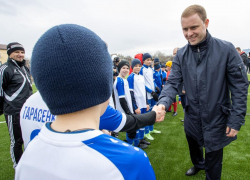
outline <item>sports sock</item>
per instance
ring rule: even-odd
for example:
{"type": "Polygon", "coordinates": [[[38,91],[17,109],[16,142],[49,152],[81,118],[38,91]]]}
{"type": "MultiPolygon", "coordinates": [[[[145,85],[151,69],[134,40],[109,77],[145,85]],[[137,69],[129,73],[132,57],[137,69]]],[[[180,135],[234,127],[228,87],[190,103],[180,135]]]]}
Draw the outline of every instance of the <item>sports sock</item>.
{"type": "Polygon", "coordinates": [[[174,105],[174,112],[177,112],[177,102],[175,102],[174,105]]]}
{"type": "Polygon", "coordinates": [[[146,126],[145,129],[145,134],[148,134],[149,132],[149,126],[146,126]]]}
{"type": "Polygon", "coordinates": [[[132,145],[134,141],[135,140],[128,137],[128,133],[126,133],[126,135],[127,143],[132,145]]]}
{"type": "Polygon", "coordinates": [[[154,127],[155,126],[151,125],[149,127],[149,131],[153,131],[154,127]]]}
{"type": "Polygon", "coordinates": [[[139,139],[143,139],[144,137],[145,128],[140,128],[139,131],[139,139]]]}
{"type": "Polygon", "coordinates": [[[136,133],[136,135],[134,139],[134,146],[138,146],[140,141],[139,140],[139,130],[137,130],[136,133]]]}

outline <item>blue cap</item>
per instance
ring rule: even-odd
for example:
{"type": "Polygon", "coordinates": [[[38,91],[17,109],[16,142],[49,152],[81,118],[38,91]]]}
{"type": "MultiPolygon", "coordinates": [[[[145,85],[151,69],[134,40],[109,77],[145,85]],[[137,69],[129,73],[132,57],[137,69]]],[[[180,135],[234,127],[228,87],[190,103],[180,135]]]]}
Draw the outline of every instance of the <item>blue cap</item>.
{"type": "Polygon", "coordinates": [[[154,60],[154,69],[156,70],[160,68],[161,68],[160,62],[159,58],[156,57],[154,60]]]}
{"type": "Polygon", "coordinates": [[[133,69],[135,65],[140,64],[141,66],[141,61],[138,59],[136,58],[132,60],[131,65],[132,69],[133,69]]]}
{"type": "Polygon", "coordinates": [[[149,58],[153,58],[152,57],[149,53],[144,53],[143,56],[143,61],[144,61],[149,58]]]}

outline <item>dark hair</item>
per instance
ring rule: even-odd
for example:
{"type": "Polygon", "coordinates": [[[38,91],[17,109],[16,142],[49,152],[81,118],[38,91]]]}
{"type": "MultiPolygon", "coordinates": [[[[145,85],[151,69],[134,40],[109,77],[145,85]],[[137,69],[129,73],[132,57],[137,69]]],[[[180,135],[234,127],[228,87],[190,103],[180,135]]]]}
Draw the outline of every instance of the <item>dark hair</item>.
{"type": "Polygon", "coordinates": [[[119,57],[115,57],[114,60],[115,63],[117,63],[121,60],[120,59],[119,57]]]}

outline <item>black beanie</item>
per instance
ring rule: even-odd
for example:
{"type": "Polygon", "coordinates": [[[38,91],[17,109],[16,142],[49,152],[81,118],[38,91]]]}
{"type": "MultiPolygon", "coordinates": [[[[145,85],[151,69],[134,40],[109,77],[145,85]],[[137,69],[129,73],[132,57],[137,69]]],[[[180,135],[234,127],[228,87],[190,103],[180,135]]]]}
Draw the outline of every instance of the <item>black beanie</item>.
{"type": "Polygon", "coordinates": [[[123,66],[127,65],[125,66],[129,66],[127,67],[130,68],[130,65],[128,61],[124,60],[122,60],[118,65],[118,72],[120,72],[120,70],[123,66]]]}
{"type": "Polygon", "coordinates": [[[21,44],[17,42],[11,42],[13,43],[9,43],[7,46],[7,52],[8,56],[13,52],[17,50],[21,50],[25,52],[25,50],[21,44]]]}
{"type": "Polygon", "coordinates": [[[31,73],[37,88],[52,114],[57,115],[72,113],[98,105],[108,100],[111,95],[113,82],[112,61],[106,45],[104,41],[100,37],[90,30],[81,26],[73,24],[65,24],[53,27],[44,33],[37,42],[33,50],[31,64],[31,73]],[[97,74],[96,72],[96,64],[101,64],[101,69],[100,67],[97,74]]]}

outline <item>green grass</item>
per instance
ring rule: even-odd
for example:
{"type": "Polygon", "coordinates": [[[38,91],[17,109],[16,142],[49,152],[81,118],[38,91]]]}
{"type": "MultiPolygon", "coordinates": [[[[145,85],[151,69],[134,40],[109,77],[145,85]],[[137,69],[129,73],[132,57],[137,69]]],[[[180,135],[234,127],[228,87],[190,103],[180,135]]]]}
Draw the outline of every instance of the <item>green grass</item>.
{"type": "MultiPolygon", "coordinates": [[[[0,180],[13,180],[15,171],[14,173],[13,164],[10,155],[10,140],[8,132],[7,124],[5,123],[0,123],[0,148],[1,152],[0,157],[0,180]]],[[[5,120],[4,115],[1,115],[0,118],[0,122],[5,122],[5,120]]],[[[33,84],[33,92],[34,94],[37,90],[35,86],[33,84]]]]}
{"type": "MultiPolygon", "coordinates": [[[[192,166],[189,155],[188,145],[185,136],[183,124],[181,121],[183,118],[183,113],[181,105],[178,105],[178,115],[172,118],[172,113],[167,113],[164,122],[155,124],[155,129],[163,131],[162,133],[152,135],[155,139],[149,147],[145,150],[147,153],[156,174],[157,180],[201,180],[205,180],[205,172],[201,171],[196,175],[192,177],[185,176],[185,172],[192,166]]],[[[238,139],[225,148],[224,147],[224,152],[222,176],[222,180],[244,180],[249,179],[250,173],[250,123],[249,125],[250,116],[246,115],[246,124],[241,129],[238,135],[238,139]]],[[[5,123],[0,123],[0,148],[1,152],[0,157],[0,180],[14,179],[14,171],[12,167],[12,163],[9,151],[10,142],[7,127],[5,123]]],[[[119,138],[123,140],[125,139],[125,133],[120,133],[119,138]]],[[[250,106],[250,100],[248,100],[248,106],[247,113],[250,113],[249,104],[250,106]]],[[[4,117],[0,115],[0,121],[5,121],[4,117]]]]}

